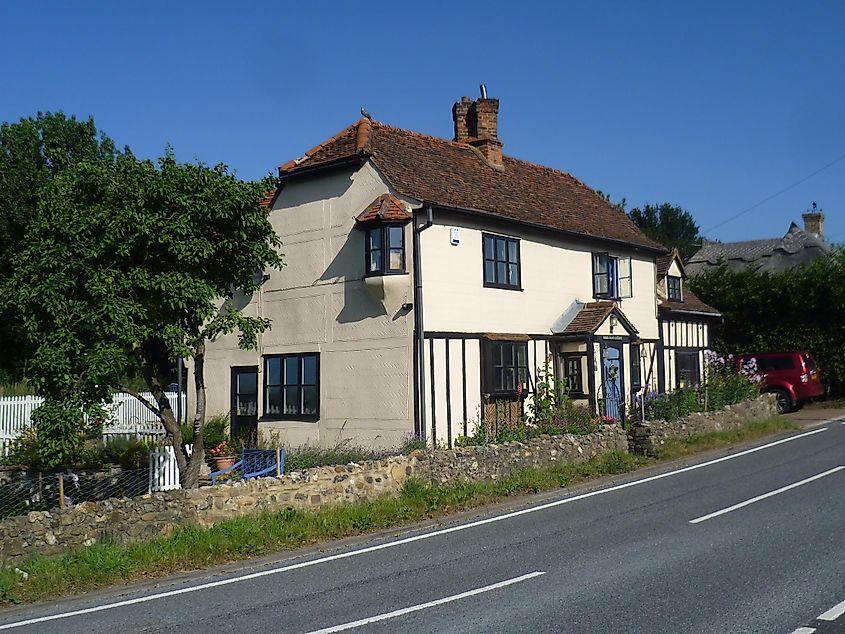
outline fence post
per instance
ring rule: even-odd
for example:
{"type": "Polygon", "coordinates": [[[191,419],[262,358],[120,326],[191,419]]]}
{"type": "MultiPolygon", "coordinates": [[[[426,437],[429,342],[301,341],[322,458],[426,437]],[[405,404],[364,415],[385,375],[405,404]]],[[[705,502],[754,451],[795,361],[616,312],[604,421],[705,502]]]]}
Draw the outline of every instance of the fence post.
{"type": "Polygon", "coordinates": [[[64,483],[63,476],[61,473],[58,477],[59,504],[60,509],[64,510],[65,506],[64,497],[64,483]]]}
{"type": "Polygon", "coordinates": [[[276,466],[276,478],[280,477],[281,472],[280,467],[281,452],[279,447],[278,446],[275,450],[276,466]]]}

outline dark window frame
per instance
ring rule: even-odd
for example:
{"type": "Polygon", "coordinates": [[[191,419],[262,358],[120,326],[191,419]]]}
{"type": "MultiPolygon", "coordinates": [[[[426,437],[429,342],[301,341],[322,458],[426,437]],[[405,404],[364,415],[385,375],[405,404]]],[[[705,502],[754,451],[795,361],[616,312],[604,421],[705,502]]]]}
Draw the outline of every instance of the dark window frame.
{"type": "Polygon", "coordinates": [[[617,256],[604,252],[593,252],[591,257],[593,270],[593,298],[600,299],[620,300],[633,297],[633,265],[631,256],[617,256]],[[627,275],[622,275],[620,264],[623,261],[627,262],[627,275]],[[627,293],[623,292],[623,286],[627,282],[627,293]],[[599,290],[601,286],[607,289],[603,291],[599,290]]]}
{"type": "Polygon", "coordinates": [[[521,263],[521,239],[489,233],[482,233],[482,271],[483,287],[488,288],[495,288],[509,290],[522,290],[521,263]],[[507,281],[511,264],[516,266],[516,283],[512,284],[507,281]],[[497,256],[497,241],[504,241],[504,260],[500,260],[497,256]],[[493,240],[492,253],[492,258],[488,258],[485,249],[485,244],[488,239],[493,240]],[[486,269],[488,262],[492,263],[493,281],[488,281],[486,269]],[[499,278],[499,264],[504,265],[505,282],[501,282],[499,278]],[[515,262],[510,259],[510,243],[515,244],[515,262]]]}
{"type": "Polygon", "coordinates": [[[633,391],[638,391],[642,386],[642,371],[641,364],[641,344],[631,344],[629,348],[630,360],[630,367],[631,387],[633,391]]]}
{"type": "Polygon", "coordinates": [[[562,354],[563,363],[562,368],[563,378],[566,382],[567,393],[571,396],[578,397],[586,397],[587,393],[584,387],[584,380],[583,363],[587,356],[586,352],[572,352],[562,354]],[[577,389],[570,380],[570,363],[573,363],[577,371],[577,389]]]}
{"type": "Polygon", "coordinates": [[[683,301],[682,278],[678,276],[667,275],[667,296],[668,300],[673,302],[682,303],[683,301]]]}
{"type": "Polygon", "coordinates": [[[405,230],[405,224],[389,223],[380,223],[367,227],[364,233],[364,245],[365,273],[366,277],[407,274],[407,266],[405,230]],[[402,241],[399,248],[391,247],[389,241],[391,228],[400,228],[402,241]],[[393,269],[389,267],[390,251],[401,251],[402,264],[400,268],[393,269]],[[374,251],[379,253],[379,266],[376,270],[371,267],[371,255],[374,251]],[[379,233],[379,247],[371,248],[371,233],[379,233]]]}
{"type": "MultiPolygon", "coordinates": [[[[695,359],[695,381],[689,380],[687,385],[683,387],[688,388],[701,384],[701,366],[699,350],[695,349],[676,349],[674,355],[675,377],[675,388],[680,390],[681,386],[682,371],[681,366],[681,359],[695,359]]],[[[686,376],[689,378],[689,374],[686,376]]]]}
{"type": "Polygon", "coordinates": [[[482,373],[483,393],[495,396],[514,396],[520,393],[523,398],[530,391],[531,379],[528,361],[528,341],[503,341],[484,339],[484,353],[482,373]],[[517,348],[521,348],[524,354],[524,364],[520,366],[517,348]],[[506,385],[509,369],[514,382],[512,389],[506,385]],[[521,381],[520,370],[523,371],[524,381],[521,381]],[[518,388],[519,384],[523,385],[521,392],[518,388]],[[497,363],[498,359],[502,359],[501,363],[497,363]]]}
{"type": "Polygon", "coordinates": [[[264,375],[262,383],[262,420],[290,420],[316,422],[320,416],[320,373],[321,369],[320,354],[316,352],[308,352],[304,353],[272,354],[263,356],[263,367],[264,375]],[[299,413],[285,413],[283,403],[279,412],[269,412],[269,400],[270,388],[280,389],[281,398],[284,399],[285,390],[291,388],[299,388],[299,413]],[[316,392],[316,412],[312,414],[302,414],[302,408],[304,388],[314,388],[316,392]],[[287,383],[285,375],[285,360],[298,357],[298,381],[294,383],[287,383]],[[304,383],[304,358],[315,358],[315,383],[304,383]],[[279,372],[279,383],[269,384],[270,373],[268,364],[272,360],[279,360],[280,365],[279,372]]]}

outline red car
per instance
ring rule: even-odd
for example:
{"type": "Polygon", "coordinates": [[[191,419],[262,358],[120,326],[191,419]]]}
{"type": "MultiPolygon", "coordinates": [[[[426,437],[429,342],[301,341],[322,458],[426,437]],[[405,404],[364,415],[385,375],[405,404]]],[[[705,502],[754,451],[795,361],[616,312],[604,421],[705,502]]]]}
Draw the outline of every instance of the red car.
{"type": "Polygon", "coordinates": [[[764,391],[774,393],[777,397],[778,411],[789,412],[798,408],[803,401],[823,395],[825,388],[812,355],[805,351],[792,352],[743,355],[737,358],[737,367],[747,363],[752,359],[756,360],[757,371],[763,378],[764,391]]]}

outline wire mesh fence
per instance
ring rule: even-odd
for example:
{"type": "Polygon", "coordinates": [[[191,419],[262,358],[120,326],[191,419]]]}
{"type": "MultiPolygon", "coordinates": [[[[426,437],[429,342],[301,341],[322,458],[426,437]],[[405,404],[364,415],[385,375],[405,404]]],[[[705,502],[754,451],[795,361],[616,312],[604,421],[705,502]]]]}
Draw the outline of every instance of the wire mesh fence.
{"type": "Polygon", "coordinates": [[[146,468],[134,470],[117,469],[105,471],[69,471],[61,473],[23,472],[5,472],[0,480],[0,519],[26,514],[33,511],[49,511],[59,509],[70,508],[80,503],[90,501],[100,501],[112,498],[134,497],[148,493],[150,489],[150,470],[146,468]]]}

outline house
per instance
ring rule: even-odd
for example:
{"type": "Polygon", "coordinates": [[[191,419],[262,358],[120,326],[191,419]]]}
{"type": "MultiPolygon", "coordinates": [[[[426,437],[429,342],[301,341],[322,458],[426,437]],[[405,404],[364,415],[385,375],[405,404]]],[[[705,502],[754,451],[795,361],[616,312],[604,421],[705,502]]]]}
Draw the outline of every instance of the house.
{"type": "Polygon", "coordinates": [[[658,364],[659,384],[666,391],[693,386],[700,383],[702,369],[704,365],[703,351],[708,345],[710,325],[721,320],[720,312],[700,300],[686,285],[687,271],[678,252],[676,248],[669,253],[659,256],[656,261],[657,277],[658,319],[660,326],[660,346],[661,358],[658,364]]]}
{"type": "MultiPolygon", "coordinates": [[[[239,298],[238,306],[251,315],[272,318],[272,328],[260,337],[257,350],[239,350],[235,336],[222,336],[208,345],[205,362],[208,412],[231,410],[233,431],[256,430],[265,435],[279,433],[287,444],[333,444],[348,437],[358,444],[395,446],[414,433],[450,446],[457,436],[473,433],[476,424],[507,424],[527,410],[542,367],[566,379],[572,397],[613,419],[622,418],[633,394],[642,389],[662,390],[694,380],[714,313],[687,293],[658,296],[658,264],[666,250],[641,233],[620,209],[570,174],[504,155],[498,133],[498,99],[476,98],[465,97],[453,106],[454,139],[444,140],[363,118],[299,157],[280,166],[278,188],[266,202],[271,222],[282,239],[286,267],[265,272],[265,282],[252,297],[239,298]]],[[[663,275],[674,290],[684,274],[676,254],[663,275]]]]}
{"type": "Polygon", "coordinates": [[[750,268],[755,271],[782,272],[799,265],[805,264],[828,252],[830,248],[824,237],[824,213],[813,204],[812,211],[803,214],[804,229],[799,228],[793,221],[784,237],[778,238],[725,243],[706,243],[688,260],[687,269],[692,275],[715,269],[723,262],[732,270],[750,268]]]}

